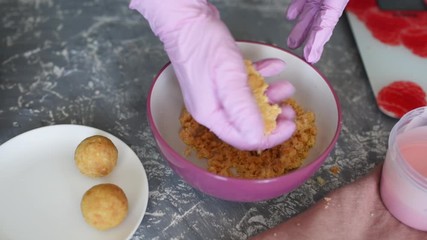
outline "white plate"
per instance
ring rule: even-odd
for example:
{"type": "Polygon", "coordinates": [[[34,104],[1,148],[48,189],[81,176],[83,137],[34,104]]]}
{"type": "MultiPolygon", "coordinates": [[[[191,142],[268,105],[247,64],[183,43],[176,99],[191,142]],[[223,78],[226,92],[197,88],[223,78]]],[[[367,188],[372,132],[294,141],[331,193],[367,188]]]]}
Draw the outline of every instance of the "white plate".
{"type": "Polygon", "coordinates": [[[34,240],[63,239],[118,240],[130,238],[138,227],[145,213],[148,201],[148,182],[145,170],[138,157],[123,141],[104,131],[89,127],[76,125],[56,125],[36,129],[22,134],[8,141],[0,146],[0,240],[12,240],[30,239],[34,240]],[[107,182],[116,184],[121,187],[127,196],[129,204],[129,213],[125,220],[118,227],[105,231],[100,231],[91,227],[84,221],[80,209],[81,198],[87,189],[97,184],[107,182]],[[74,151],[79,143],[85,138],[97,134],[102,135],[111,139],[118,149],[119,156],[116,168],[108,176],[95,179],[82,175],[74,164],[74,151]]]}

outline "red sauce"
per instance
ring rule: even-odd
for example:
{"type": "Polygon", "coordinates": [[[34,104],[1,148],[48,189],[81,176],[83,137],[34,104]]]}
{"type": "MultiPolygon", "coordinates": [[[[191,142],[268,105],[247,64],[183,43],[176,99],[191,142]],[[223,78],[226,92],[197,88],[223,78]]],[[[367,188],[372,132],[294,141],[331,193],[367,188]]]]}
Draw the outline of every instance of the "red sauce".
{"type": "Polygon", "coordinates": [[[426,94],[421,87],[417,84],[413,82],[409,81],[395,81],[381,89],[377,96],[377,102],[380,108],[388,112],[394,114],[398,118],[402,117],[405,113],[416,108],[427,105],[426,98],[426,94]]]}
{"type": "Polygon", "coordinates": [[[376,0],[351,0],[347,5],[346,9],[349,11],[353,12],[361,21],[364,21],[364,18],[367,11],[372,8],[377,8],[376,5],[376,0]]]}
{"type": "Polygon", "coordinates": [[[370,31],[374,37],[383,43],[391,45],[402,45],[418,56],[427,58],[427,11],[384,11],[378,8],[375,0],[351,0],[347,6],[347,10],[353,13],[363,22],[370,31]]]}
{"type": "Polygon", "coordinates": [[[404,30],[401,35],[401,40],[404,46],[405,46],[409,49],[414,53],[421,57],[425,57],[427,58],[427,28],[413,27],[404,30]]]}

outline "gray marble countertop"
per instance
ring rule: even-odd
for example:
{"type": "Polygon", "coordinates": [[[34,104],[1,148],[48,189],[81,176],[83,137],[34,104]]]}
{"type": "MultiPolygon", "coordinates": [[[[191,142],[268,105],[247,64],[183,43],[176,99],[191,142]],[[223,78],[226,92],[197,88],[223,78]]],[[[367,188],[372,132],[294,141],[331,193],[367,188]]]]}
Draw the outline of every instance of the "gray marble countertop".
{"type": "MultiPolygon", "coordinates": [[[[77,0],[73,1],[57,0],[0,0],[0,144],[22,133],[42,126],[58,124],[79,124],[95,127],[111,133],[120,138],[136,152],[147,172],[150,190],[147,211],[132,239],[245,239],[273,227],[310,207],[332,190],[355,181],[384,160],[389,132],[396,121],[382,114],[376,106],[373,94],[346,18],[340,20],[330,41],[326,46],[322,59],[315,65],[330,81],[340,100],[343,112],[343,128],[337,144],[330,156],[318,171],[304,184],[289,194],[271,200],[254,203],[239,203],[224,201],[205,195],[186,184],[170,169],[156,148],[146,117],[146,97],[154,76],[168,60],[159,40],[154,36],[145,20],[137,12],[129,10],[127,1],[107,0],[77,0]],[[339,166],[342,171],[336,175],[331,173],[330,166],[339,166]],[[318,176],[325,180],[324,184],[319,184],[318,176]]],[[[284,19],[284,11],[290,0],[214,0],[215,4],[236,39],[266,42],[285,48],[285,40],[293,24],[284,19]]],[[[301,56],[301,50],[291,51],[301,56]]]]}

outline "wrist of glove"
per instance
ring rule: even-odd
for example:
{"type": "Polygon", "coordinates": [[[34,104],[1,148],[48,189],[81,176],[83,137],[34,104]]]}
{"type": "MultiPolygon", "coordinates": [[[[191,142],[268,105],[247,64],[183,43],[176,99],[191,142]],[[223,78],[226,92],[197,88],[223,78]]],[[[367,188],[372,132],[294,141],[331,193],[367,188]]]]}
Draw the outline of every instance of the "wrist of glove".
{"type": "MultiPolygon", "coordinates": [[[[194,119],[214,132],[220,139],[241,150],[261,150],[273,147],[290,138],[295,130],[295,124],[293,120],[293,111],[285,107],[278,118],[276,129],[269,135],[264,135],[264,125],[260,111],[247,82],[248,78],[243,58],[238,47],[226,26],[220,19],[218,12],[215,7],[204,0],[131,0],[130,8],[135,9],[147,19],[153,31],[163,43],[179,82],[183,95],[185,106],[194,119]]],[[[290,83],[283,81],[271,85],[267,91],[267,95],[272,103],[281,101],[289,97],[293,92],[293,88],[290,83]]],[[[272,76],[282,69],[284,64],[280,61],[270,59],[254,64],[258,71],[265,76],[272,76]]]]}

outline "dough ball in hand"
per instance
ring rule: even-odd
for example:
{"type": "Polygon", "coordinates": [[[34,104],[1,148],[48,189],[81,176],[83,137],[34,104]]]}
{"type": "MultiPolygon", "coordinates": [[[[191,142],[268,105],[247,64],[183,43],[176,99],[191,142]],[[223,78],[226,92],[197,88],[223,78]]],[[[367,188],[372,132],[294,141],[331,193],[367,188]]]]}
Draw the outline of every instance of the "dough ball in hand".
{"type": "Polygon", "coordinates": [[[74,159],[77,166],[81,173],[88,176],[93,177],[102,177],[107,175],[112,172],[117,163],[118,155],[118,151],[116,147],[110,139],[106,137],[99,135],[94,135],[83,140],[78,146],[75,151],[74,159]]]}
{"type": "Polygon", "coordinates": [[[123,190],[116,185],[109,183],[96,185],[86,191],[81,200],[81,208],[82,214],[86,222],[93,227],[99,230],[107,230],[115,227],[121,223],[126,217],[128,213],[128,200],[123,190]]]}
{"type": "Polygon", "coordinates": [[[251,61],[245,59],[245,64],[248,74],[248,84],[251,89],[260,110],[264,123],[264,131],[266,135],[270,134],[276,127],[276,121],[281,112],[281,107],[277,104],[270,104],[268,98],[265,93],[269,85],[265,81],[264,77],[260,74],[256,70],[251,61]]]}

